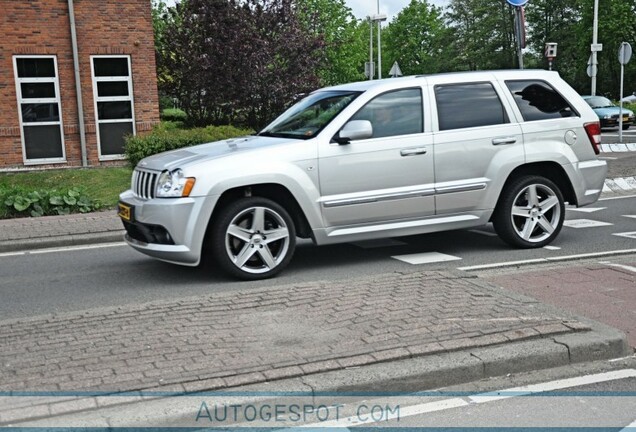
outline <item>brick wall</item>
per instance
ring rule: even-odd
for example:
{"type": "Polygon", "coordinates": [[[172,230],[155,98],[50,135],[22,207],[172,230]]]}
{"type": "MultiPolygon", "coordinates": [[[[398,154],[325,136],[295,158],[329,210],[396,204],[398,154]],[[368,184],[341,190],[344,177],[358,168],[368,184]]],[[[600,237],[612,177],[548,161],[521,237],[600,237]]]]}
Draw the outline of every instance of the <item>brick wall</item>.
{"type": "MultiPolygon", "coordinates": [[[[23,161],[13,63],[13,55],[57,55],[62,115],[67,162],[61,166],[81,165],[80,139],[67,0],[32,0],[10,1],[1,0],[0,5],[3,9],[0,15],[0,98],[3,102],[0,112],[0,169],[22,165],[23,161]]],[[[82,89],[89,165],[99,165],[90,61],[90,56],[104,54],[130,55],[131,59],[134,96],[135,119],[138,133],[148,129],[159,120],[154,50],[150,5],[150,0],[74,0],[82,89]]]]}

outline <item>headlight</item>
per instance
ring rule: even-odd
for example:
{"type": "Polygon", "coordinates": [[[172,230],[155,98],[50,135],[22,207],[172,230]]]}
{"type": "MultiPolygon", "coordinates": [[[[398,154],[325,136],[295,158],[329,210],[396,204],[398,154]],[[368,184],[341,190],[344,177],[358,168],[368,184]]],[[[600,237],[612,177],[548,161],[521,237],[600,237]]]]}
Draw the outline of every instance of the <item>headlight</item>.
{"type": "Polygon", "coordinates": [[[188,197],[195,183],[195,178],[191,177],[185,177],[183,172],[180,168],[172,171],[165,171],[160,175],[157,183],[156,196],[158,198],[183,197],[188,197]]]}
{"type": "Polygon", "coordinates": [[[607,119],[611,119],[611,115],[606,115],[602,118],[607,119]]]}

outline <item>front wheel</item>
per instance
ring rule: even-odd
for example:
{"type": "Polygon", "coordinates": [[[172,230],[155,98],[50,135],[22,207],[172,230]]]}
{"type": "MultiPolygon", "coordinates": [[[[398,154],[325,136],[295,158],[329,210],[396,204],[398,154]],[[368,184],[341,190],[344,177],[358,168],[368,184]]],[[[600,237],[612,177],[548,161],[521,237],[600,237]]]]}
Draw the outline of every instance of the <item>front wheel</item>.
{"type": "Polygon", "coordinates": [[[564,200],[561,191],[552,181],[540,176],[526,176],[515,180],[504,188],[493,217],[493,222],[495,230],[504,241],[513,246],[523,248],[536,248],[545,246],[554,240],[560,231],[564,222],[565,212],[564,200]]]}
{"type": "Polygon", "coordinates": [[[274,201],[265,198],[255,197],[247,197],[231,203],[221,210],[214,223],[211,241],[211,248],[217,263],[223,270],[236,277],[246,280],[254,280],[272,277],[281,271],[290,261],[295,250],[296,238],[294,225],[289,215],[285,209],[274,201]]]}

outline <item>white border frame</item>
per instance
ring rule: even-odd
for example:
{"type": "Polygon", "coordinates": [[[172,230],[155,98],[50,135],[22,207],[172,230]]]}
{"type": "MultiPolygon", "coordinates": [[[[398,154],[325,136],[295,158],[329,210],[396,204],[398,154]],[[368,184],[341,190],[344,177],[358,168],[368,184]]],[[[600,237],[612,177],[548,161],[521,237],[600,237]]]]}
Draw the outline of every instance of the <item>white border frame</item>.
{"type": "Polygon", "coordinates": [[[14,78],[16,87],[16,95],[20,129],[23,160],[24,165],[36,165],[58,163],[66,163],[66,152],[64,135],[63,116],[59,82],[59,73],[56,55],[13,55],[14,78]],[[49,158],[27,159],[24,128],[26,127],[33,126],[47,126],[58,125],[60,132],[62,151],[62,158],[49,158]],[[18,59],[30,59],[32,58],[52,59],[54,63],[55,77],[51,78],[20,78],[18,75],[17,63],[18,59]],[[60,120],[56,122],[24,122],[22,114],[22,104],[27,104],[30,103],[57,103],[60,120]],[[36,99],[38,98],[24,99],[22,95],[21,83],[53,83],[55,89],[56,97],[52,98],[36,99]]]}
{"type": "Polygon", "coordinates": [[[136,135],[135,109],[132,78],[133,74],[130,55],[91,55],[90,59],[91,73],[93,92],[94,109],[98,152],[98,157],[99,161],[119,160],[125,159],[125,154],[119,154],[103,155],[101,147],[100,124],[113,123],[121,123],[132,122],[132,135],[136,135]],[[106,77],[95,77],[94,59],[103,59],[105,58],[123,58],[127,59],[128,67],[128,76],[106,77]],[[121,102],[131,102],[131,119],[100,120],[98,113],[98,102],[121,102]],[[128,96],[106,97],[99,97],[97,85],[100,82],[122,82],[126,81],[128,85],[128,96]]]}

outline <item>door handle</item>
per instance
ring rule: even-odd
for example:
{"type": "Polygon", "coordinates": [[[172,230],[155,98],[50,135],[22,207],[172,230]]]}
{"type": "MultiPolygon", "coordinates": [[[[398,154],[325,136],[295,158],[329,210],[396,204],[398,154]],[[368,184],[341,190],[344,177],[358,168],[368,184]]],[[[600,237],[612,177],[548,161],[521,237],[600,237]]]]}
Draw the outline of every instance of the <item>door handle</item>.
{"type": "Polygon", "coordinates": [[[492,140],[492,144],[495,145],[502,145],[513,144],[517,141],[516,138],[512,137],[507,137],[503,138],[496,138],[492,140]]]}
{"type": "Polygon", "coordinates": [[[414,148],[404,149],[400,151],[401,156],[412,156],[416,155],[425,154],[427,153],[427,149],[424,147],[420,147],[418,148],[414,148]]]}

